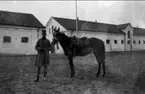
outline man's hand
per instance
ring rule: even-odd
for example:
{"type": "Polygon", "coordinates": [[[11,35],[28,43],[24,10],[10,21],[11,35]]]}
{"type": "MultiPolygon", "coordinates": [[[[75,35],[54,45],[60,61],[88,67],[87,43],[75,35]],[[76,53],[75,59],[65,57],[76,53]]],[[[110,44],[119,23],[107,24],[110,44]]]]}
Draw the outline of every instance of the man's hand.
{"type": "Polygon", "coordinates": [[[46,50],[44,48],[39,48],[41,49],[38,51],[43,52],[46,50]]]}
{"type": "Polygon", "coordinates": [[[40,52],[50,51],[52,49],[50,48],[40,48],[39,51],[40,52]]]}

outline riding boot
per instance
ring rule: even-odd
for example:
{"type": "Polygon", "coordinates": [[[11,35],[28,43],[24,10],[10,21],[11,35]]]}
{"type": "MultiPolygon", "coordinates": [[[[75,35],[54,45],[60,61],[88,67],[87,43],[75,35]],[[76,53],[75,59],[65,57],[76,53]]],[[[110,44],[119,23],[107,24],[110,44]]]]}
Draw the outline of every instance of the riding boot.
{"type": "Polygon", "coordinates": [[[45,65],[44,70],[44,76],[43,80],[46,80],[47,72],[47,67],[45,65]]]}
{"type": "Polygon", "coordinates": [[[42,68],[38,67],[37,73],[37,77],[34,81],[34,82],[38,82],[39,81],[40,69],[42,68]]]}

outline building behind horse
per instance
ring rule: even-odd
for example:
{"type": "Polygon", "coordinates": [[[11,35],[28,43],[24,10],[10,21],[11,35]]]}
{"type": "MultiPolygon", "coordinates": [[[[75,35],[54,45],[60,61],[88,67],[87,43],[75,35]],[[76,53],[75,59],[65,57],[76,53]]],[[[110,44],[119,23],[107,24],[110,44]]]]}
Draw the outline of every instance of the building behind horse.
{"type": "MultiPolygon", "coordinates": [[[[75,32],[76,30],[76,20],[74,19],[63,18],[57,17],[51,17],[47,23],[46,25],[46,29],[48,34],[48,36],[47,36],[49,40],[52,40],[52,35],[54,26],[55,27],[59,27],[61,32],[63,32],[67,35],[70,36],[74,36],[74,35],[78,37],[95,37],[100,39],[104,41],[106,49],[107,52],[114,51],[132,51],[141,50],[145,50],[145,29],[140,28],[136,27],[134,27],[129,23],[122,24],[116,25],[114,24],[102,23],[95,21],[94,22],[88,21],[79,20],[78,25],[79,32],[75,32]]],[[[59,47],[55,46],[55,53],[63,53],[63,51],[59,44],[59,47]]]]}

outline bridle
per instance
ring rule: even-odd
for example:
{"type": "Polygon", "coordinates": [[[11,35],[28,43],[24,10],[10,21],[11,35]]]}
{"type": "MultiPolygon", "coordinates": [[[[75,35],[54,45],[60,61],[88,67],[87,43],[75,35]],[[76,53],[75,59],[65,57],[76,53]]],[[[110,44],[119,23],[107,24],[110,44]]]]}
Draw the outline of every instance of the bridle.
{"type": "Polygon", "coordinates": [[[58,46],[58,41],[56,37],[57,31],[56,33],[56,28],[54,28],[55,33],[54,31],[53,34],[52,45],[56,45],[57,44],[58,46]]]}
{"type": "Polygon", "coordinates": [[[54,36],[52,40],[52,45],[56,45],[58,42],[58,41],[54,36]]]}

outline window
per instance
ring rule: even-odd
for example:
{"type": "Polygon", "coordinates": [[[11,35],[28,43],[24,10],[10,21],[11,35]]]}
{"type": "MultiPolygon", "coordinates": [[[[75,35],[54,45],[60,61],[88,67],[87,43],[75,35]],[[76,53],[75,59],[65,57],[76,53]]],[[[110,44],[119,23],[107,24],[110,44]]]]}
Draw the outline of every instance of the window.
{"type": "Polygon", "coordinates": [[[128,38],[130,38],[130,32],[129,30],[127,36],[128,34],[128,38]]]}
{"type": "Polygon", "coordinates": [[[3,36],[3,43],[11,43],[11,37],[9,36],[3,36]]]}
{"type": "Polygon", "coordinates": [[[128,40],[127,43],[130,44],[130,40],[128,40]]]}
{"type": "Polygon", "coordinates": [[[125,41],[121,40],[121,44],[125,43],[123,42],[125,41]]]}
{"type": "Polygon", "coordinates": [[[140,44],[141,43],[139,39],[138,43],[140,44]]]}
{"type": "Polygon", "coordinates": [[[106,44],[109,44],[110,42],[110,40],[106,40],[106,44]]]}
{"type": "Polygon", "coordinates": [[[28,43],[28,37],[21,37],[21,42],[24,43],[28,43]]]}
{"type": "Polygon", "coordinates": [[[145,43],[145,41],[143,40],[144,45],[145,43]]]}
{"type": "Polygon", "coordinates": [[[117,40],[114,40],[114,44],[117,44],[117,40]]]}
{"type": "Polygon", "coordinates": [[[134,39],[133,43],[135,44],[136,42],[134,39]]]}

